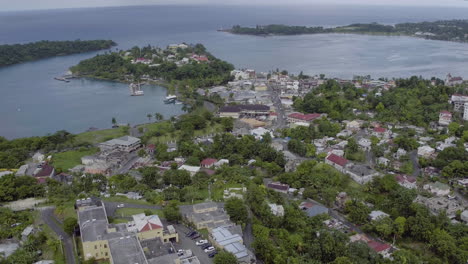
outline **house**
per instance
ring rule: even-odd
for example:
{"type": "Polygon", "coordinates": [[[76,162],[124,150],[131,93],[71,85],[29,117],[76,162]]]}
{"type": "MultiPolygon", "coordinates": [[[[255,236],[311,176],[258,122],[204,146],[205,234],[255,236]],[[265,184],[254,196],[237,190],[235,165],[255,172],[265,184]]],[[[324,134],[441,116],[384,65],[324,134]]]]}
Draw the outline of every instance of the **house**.
{"type": "Polygon", "coordinates": [[[384,157],[379,157],[377,160],[377,164],[382,165],[387,167],[388,165],[389,167],[390,161],[390,160],[384,157]]]}
{"type": "Polygon", "coordinates": [[[447,126],[451,123],[452,119],[452,113],[451,113],[448,111],[441,111],[439,114],[439,122],[438,120],[439,125],[443,126],[447,126]]]}
{"type": "Polygon", "coordinates": [[[355,181],[360,184],[364,184],[368,182],[372,181],[373,178],[379,176],[380,174],[369,166],[368,165],[358,164],[354,164],[350,163],[348,164],[347,164],[343,171],[344,173],[348,175],[355,181]]]}
{"type": "Polygon", "coordinates": [[[448,74],[447,75],[445,81],[445,85],[450,86],[454,86],[459,85],[463,83],[463,78],[461,77],[453,77],[450,73],[448,74]]]}
{"type": "Polygon", "coordinates": [[[184,170],[189,172],[192,177],[198,172],[199,172],[201,168],[197,166],[194,166],[186,165],[185,164],[181,166],[177,169],[180,170],[184,170]]]}
{"type": "Polygon", "coordinates": [[[45,159],[45,155],[39,152],[37,152],[33,155],[32,160],[33,158],[33,162],[38,163],[43,162],[45,159]]]}
{"type": "Polygon", "coordinates": [[[279,182],[272,182],[267,184],[267,188],[271,189],[275,191],[283,193],[287,193],[289,189],[289,185],[287,184],[283,184],[279,182]]]}
{"type": "Polygon", "coordinates": [[[381,139],[384,138],[389,138],[391,133],[390,132],[388,129],[381,127],[375,127],[374,129],[373,127],[372,135],[377,137],[381,139]]]}
{"type": "Polygon", "coordinates": [[[270,203],[268,204],[273,215],[280,217],[283,217],[284,215],[284,207],[281,205],[279,205],[270,203]]]}
{"type": "Polygon", "coordinates": [[[407,155],[407,151],[401,148],[400,147],[394,155],[394,158],[399,160],[400,159],[404,156],[407,155]]]}
{"type": "Polygon", "coordinates": [[[438,182],[434,182],[436,183],[429,183],[423,186],[423,189],[428,191],[437,196],[444,196],[450,194],[450,187],[446,184],[445,184],[438,182]]]}
{"type": "Polygon", "coordinates": [[[215,168],[219,168],[226,164],[229,165],[229,160],[227,159],[221,159],[214,164],[215,168]]]}
{"type": "Polygon", "coordinates": [[[241,117],[251,117],[264,116],[268,116],[270,112],[270,107],[266,105],[254,104],[250,105],[236,105],[224,106],[219,109],[219,117],[231,117],[237,119],[241,117]]]}
{"type": "Polygon", "coordinates": [[[463,179],[457,180],[457,183],[462,186],[466,188],[467,186],[468,188],[468,178],[463,179]]]}
{"type": "Polygon", "coordinates": [[[109,151],[118,150],[126,152],[132,152],[138,149],[141,145],[141,140],[137,138],[129,136],[125,136],[118,138],[114,139],[101,143],[98,145],[102,152],[103,151],[109,151]]]}
{"type": "Polygon", "coordinates": [[[360,140],[359,138],[358,144],[360,149],[364,151],[370,151],[372,143],[369,139],[365,138],[361,138],[360,140]]]}
{"type": "Polygon", "coordinates": [[[55,168],[50,165],[46,163],[39,168],[38,168],[34,171],[33,175],[39,183],[45,183],[47,178],[49,178],[55,175],[55,168]]]}
{"type": "Polygon", "coordinates": [[[458,212],[464,210],[464,207],[460,203],[460,202],[454,199],[450,199],[450,198],[445,196],[437,197],[432,197],[428,198],[420,195],[418,195],[414,201],[416,203],[422,204],[428,208],[433,215],[438,215],[443,212],[445,212],[447,216],[451,219],[455,218],[458,212]]]}
{"type": "Polygon", "coordinates": [[[427,145],[419,147],[418,148],[417,153],[419,157],[429,158],[435,153],[435,149],[427,145]]]}
{"type": "Polygon", "coordinates": [[[348,123],[347,122],[346,129],[354,132],[360,131],[359,130],[361,129],[362,121],[359,121],[355,120],[353,121],[352,121],[348,123]]]}
{"type": "Polygon", "coordinates": [[[350,237],[350,242],[356,242],[360,241],[365,243],[366,244],[377,253],[383,256],[388,258],[389,256],[390,251],[392,247],[390,245],[376,241],[367,237],[366,235],[360,234],[356,234],[350,237]]]}
{"type": "Polygon", "coordinates": [[[217,161],[218,163],[218,160],[216,159],[211,158],[207,158],[203,160],[202,160],[200,164],[201,167],[205,168],[209,168],[214,166],[217,161]]]}
{"type": "Polygon", "coordinates": [[[386,217],[389,217],[389,215],[381,211],[377,210],[375,211],[371,211],[371,213],[369,215],[369,220],[373,221],[378,220],[380,220],[386,217]]]}
{"type": "Polygon", "coordinates": [[[255,129],[254,129],[250,131],[251,136],[252,135],[258,140],[262,139],[265,134],[270,134],[271,138],[275,137],[274,136],[273,133],[269,130],[262,127],[260,127],[255,129]]]}
{"type": "Polygon", "coordinates": [[[440,175],[440,170],[437,168],[430,166],[423,169],[424,176],[425,175],[431,178],[435,177],[439,177],[440,175]]]}
{"type": "Polygon", "coordinates": [[[183,205],[179,206],[179,209],[183,218],[188,222],[192,223],[197,229],[202,229],[206,228],[209,230],[222,226],[227,226],[234,225],[230,220],[224,209],[224,205],[220,203],[208,202],[192,205],[183,205]]]}
{"type": "Polygon", "coordinates": [[[344,172],[344,169],[347,164],[348,164],[348,160],[342,157],[338,156],[334,154],[331,154],[327,156],[325,160],[325,163],[330,165],[332,166],[341,172],[344,172]]]}
{"type": "Polygon", "coordinates": [[[299,208],[305,212],[308,217],[312,217],[323,214],[327,214],[329,213],[329,209],[326,207],[315,202],[309,201],[307,202],[302,202],[299,206],[299,208]]]}
{"type": "Polygon", "coordinates": [[[158,215],[151,215],[147,216],[143,213],[132,216],[133,221],[127,222],[127,231],[137,233],[138,240],[145,240],[149,239],[160,238],[163,243],[176,242],[179,240],[178,235],[173,226],[169,225],[166,230],[158,215]]]}
{"type": "Polygon", "coordinates": [[[255,263],[255,258],[254,254],[247,249],[243,243],[243,240],[240,234],[234,234],[226,227],[219,227],[212,230],[209,235],[209,239],[215,247],[222,249],[232,254],[236,257],[238,263],[245,264],[255,263]]]}
{"type": "Polygon", "coordinates": [[[155,149],[156,148],[154,144],[150,144],[146,146],[146,151],[148,155],[154,155],[155,149]]]}
{"type": "Polygon", "coordinates": [[[121,196],[123,196],[129,199],[134,200],[139,200],[143,198],[143,196],[136,192],[128,192],[126,193],[116,193],[116,195],[121,196]]]}
{"type": "Polygon", "coordinates": [[[399,174],[394,176],[399,185],[408,189],[416,189],[417,187],[416,183],[416,179],[415,177],[399,174]]]}
{"type": "Polygon", "coordinates": [[[464,210],[461,214],[460,216],[462,221],[468,224],[468,210],[464,210]]]}
{"type": "Polygon", "coordinates": [[[323,115],[321,114],[315,113],[309,114],[297,113],[293,113],[289,115],[288,115],[287,119],[289,123],[294,123],[303,122],[310,123],[319,118],[323,115]]]}

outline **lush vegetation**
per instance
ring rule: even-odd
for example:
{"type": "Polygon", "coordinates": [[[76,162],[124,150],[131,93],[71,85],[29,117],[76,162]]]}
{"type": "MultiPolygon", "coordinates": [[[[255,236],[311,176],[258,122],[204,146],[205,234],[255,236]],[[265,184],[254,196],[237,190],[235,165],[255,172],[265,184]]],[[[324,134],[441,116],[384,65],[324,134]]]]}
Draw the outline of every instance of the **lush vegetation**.
{"type": "Polygon", "coordinates": [[[108,49],[117,44],[110,40],[90,40],[88,41],[76,40],[74,41],[42,41],[24,44],[0,45],[0,67],[36,60],[42,59],[55,56],[59,56],[105,49],[108,49]]]}
{"type": "Polygon", "coordinates": [[[215,57],[208,52],[203,45],[198,44],[184,49],[180,49],[173,51],[168,49],[163,51],[157,48],[149,46],[141,48],[135,47],[128,51],[114,52],[98,55],[96,57],[82,61],[78,65],[71,67],[71,71],[82,76],[115,80],[122,81],[126,81],[128,76],[132,76],[133,79],[140,79],[143,75],[147,75],[154,79],[159,79],[169,83],[172,82],[182,82],[177,86],[186,88],[188,86],[192,88],[205,87],[224,83],[231,79],[230,72],[234,67],[230,64],[215,57]],[[190,56],[192,54],[202,55],[208,58],[208,62],[202,62],[192,61],[179,67],[174,62],[190,56]],[[132,65],[131,59],[144,58],[152,61],[154,67],[149,65],[138,63],[132,65]],[[174,56],[173,60],[166,59],[170,55],[174,56]]]}
{"type": "MultiPolygon", "coordinates": [[[[295,110],[307,113],[327,113],[330,118],[336,120],[348,120],[356,117],[353,113],[353,108],[362,112],[370,111],[376,113],[376,119],[385,122],[398,122],[412,124],[425,127],[428,126],[430,122],[438,120],[438,113],[442,110],[449,109],[449,96],[455,92],[456,88],[440,85],[432,86],[429,80],[425,80],[417,77],[412,77],[408,79],[400,79],[396,80],[396,87],[387,91],[382,92],[380,96],[349,84],[340,85],[336,80],[329,80],[325,83],[309,93],[303,98],[296,98],[293,106],[295,110]]],[[[363,115],[358,117],[366,120],[370,118],[363,115]]]]}
{"type": "Polygon", "coordinates": [[[232,27],[228,32],[236,34],[257,35],[289,35],[310,34],[335,33],[377,34],[407,35],[437,40],[455,41],[468,42],[468,20],[449,20],[447,21],[424,22],[416,23],[401,23],[394,26],[375,23],[365,24],[354,24],[343,26],[329,28],[319,27],[293,26],[281,25],[275,24],[263,26],[249,27],[242,27],[238,25],[232,27]]]}

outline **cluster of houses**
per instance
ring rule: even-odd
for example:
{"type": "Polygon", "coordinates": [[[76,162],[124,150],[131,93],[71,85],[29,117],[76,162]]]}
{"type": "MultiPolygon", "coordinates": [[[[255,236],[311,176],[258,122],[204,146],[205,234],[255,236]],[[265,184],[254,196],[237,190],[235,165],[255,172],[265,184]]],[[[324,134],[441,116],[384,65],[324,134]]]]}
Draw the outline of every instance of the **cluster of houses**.
{"type": "Polygon", "coordinates": [[[200,263],[197,257],[177,254],[172,244],[179,241],[178,234],[173,225],[164,225],[158,215],[145,215],[144,213],[133,215],[131,220],[126,223],[113,224],[108,221],[109,217],[102,201],[95,198],[77,200],[75,205],[77,212],[79,226],[83,248],[83,255],[85,260],[94,259],[100,261],[110,261],[110,263],[119,264],[137,263],[141,264],[164,263],[170,264],[193,263],[200,263]]]}
{"type": "Polygon", "coordinates": [[[215,247],[226,250],[234,255],[240,264],[249,264],[255,262],[255,255],[244,245],[242,228],[231,221],[224,209],[224,203],[207,202],[193,205],[182,205],[178,207],[185,221],[198,229],[206,229],[209,234],[208,239],[215,247]]]}

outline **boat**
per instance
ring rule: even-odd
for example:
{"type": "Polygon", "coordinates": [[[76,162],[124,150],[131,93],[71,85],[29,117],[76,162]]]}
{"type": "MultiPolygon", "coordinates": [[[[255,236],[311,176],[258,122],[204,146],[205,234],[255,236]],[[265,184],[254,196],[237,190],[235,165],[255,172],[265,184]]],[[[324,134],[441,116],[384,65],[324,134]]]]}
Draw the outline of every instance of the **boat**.
{"type": "Polygon", "coordinates": [[[176,101],[177,97],[178,96],[173,95],[169,95],[165,98],[164,103],[168,104],[177,102],[176,101]]]}
{"type": "Polygon", "coordinates": [[[131,96],[140,96],[144,95],[144,93],[141,89],[141,87],[139,83],[132,83],[129,85],[131,96]]]}

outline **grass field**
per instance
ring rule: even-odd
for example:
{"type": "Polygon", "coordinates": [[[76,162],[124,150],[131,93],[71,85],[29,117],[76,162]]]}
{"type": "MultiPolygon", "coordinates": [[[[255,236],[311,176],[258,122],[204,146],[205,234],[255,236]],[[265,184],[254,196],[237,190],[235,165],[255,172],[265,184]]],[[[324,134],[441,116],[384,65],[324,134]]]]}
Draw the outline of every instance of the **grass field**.
{"type": "Polygon", "coordinates": [[[144,213],[149,210],[153,214],[155,214],[163,218],[163,214],[161,210],[153,209],[148,209],[130,208],[120,208],[116,210],[115,215],[119,217],[132,217],[132,215],[144,213]]]}
{"type": "Polygon", "coordinates": [[[92,155],[98,152],[100,150],[97,148],[92,148],[88,149],[82,149],[74,151],[70,151],[58,153],[53,155],[53,164],[56,168],[60,168],[64,170],[67,170],[81,164],[81,158],[84,156],[92,155]]]}
{"type": "Polygon", "coordinates": [[[78,142],[87,142],[93,144],[94,144],[106,141],[111,139],[120,137],[126,135],[126,129],[128,128],[122,127],[119,128],[109,129],[95,131],[87,132],[82,133],[78,134],[75,140],[78,142]]]}
{"type": "Polygon", "coordinates": [[[113,196],[111,197],[103,198],[104,201],[115,202],[128,203],[137,204],[148,205],[152,205],[152,204],[144,200],[138,200],[128,199],[127,197],[121,196],[113,196]]]}
{"type": "MultiPolygon", "coordinates": [[[[149,139],[149,143],[156,143],[160,142],[164,143],[176,140],[180,134],[180,131],[172,132],[172,127],[169,121],[164,122],[156,123],[142,125],[141,127],[146,128],[145,136],[152,135],[159,132],[162,136],[151,136],[149,139]]],[[[222,131],[222,125],[217,123],[209,125],[204,129],[200,130],[194,130],[194,136],[196,137],[216,133],[222,131]]]]}

